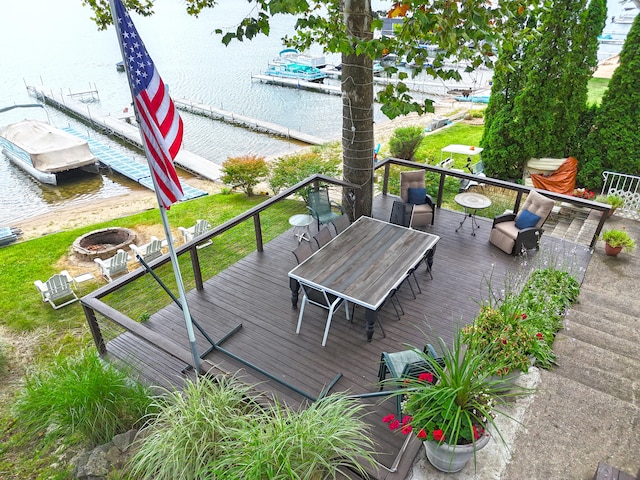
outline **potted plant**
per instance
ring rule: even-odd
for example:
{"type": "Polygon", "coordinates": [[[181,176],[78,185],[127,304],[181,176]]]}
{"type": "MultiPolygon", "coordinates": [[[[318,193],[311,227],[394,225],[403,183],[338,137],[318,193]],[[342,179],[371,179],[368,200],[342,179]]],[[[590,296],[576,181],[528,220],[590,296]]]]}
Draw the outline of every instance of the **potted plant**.
{"type": "Polygon", "coordinates": [[[611,208],[608,215],[609,217],[613,214],[616,209],[622,207],[624,204],[624,200],[621,196],[614,194],[610,194],[608,195],[598,195],[595,200],[601,203],[610,204],[611,208]]]}
{"type": "Polygon", "coordinates": [[[601,237],[605,244],[605,254],[612,256],[616,256],[623,250],[630,253],[635,247],[635,242],[624,229],[612,229],[604,232],[601,237]]]}
{"type": "MultiPolygon", "coordinates": [[[[402,418],[398,419],[392,414],[382,419],[392,430],[400,429],[404,434],[415,434],[424,444],[427,457],[434,467],[445,472],[459,472],[471,458],[476,458],[476,451],[487,445],[490,439],[489,428],[502,439],[494,420],[496,414],[505,414],[495,408],[503,393],[502,382],[491,378],[488,372],[481,368],[487,351],[482,352],[464,345],[460,331],[455,335],[452,348],[447,347],[443,340],[439,339],[444,367],[431,355],[421,353],[421,358],[432,372],[425,372],[418,377],[390,380],[398,388],[394,394],[405,396],[403,401],[402,418]]],[[[513,395],[527,391],[519,388],[513,395]]]]}

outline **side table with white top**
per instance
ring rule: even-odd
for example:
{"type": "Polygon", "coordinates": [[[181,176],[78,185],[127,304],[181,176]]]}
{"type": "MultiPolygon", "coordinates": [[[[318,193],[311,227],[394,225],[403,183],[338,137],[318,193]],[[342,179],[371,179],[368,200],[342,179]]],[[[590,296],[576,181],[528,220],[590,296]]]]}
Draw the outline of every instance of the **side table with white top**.
{"type": "Polygon", "coordinates": [[[488,208],[492,203],[489,198],[481,194],[474,192],[466,192],[456,195],[454,199],[457,204],[464,207],[465,215],[455,232],[457,233],[465,222],[467,218],[471,218],[472,226],[471,236],[476,236],[475,229],[480,227],[476,220],[476,211],[480,209],[488,208]]]}
{"type": "Polygon", "coordinates": [[[311,237],[309,227],[313,222],[314,220],[312,216],[307,214],[297,214],[290,217],[289,220],[290,225],[294,227],[294,237],[297,238],[298,244],[303,240],[310,241],[311,237]]]}

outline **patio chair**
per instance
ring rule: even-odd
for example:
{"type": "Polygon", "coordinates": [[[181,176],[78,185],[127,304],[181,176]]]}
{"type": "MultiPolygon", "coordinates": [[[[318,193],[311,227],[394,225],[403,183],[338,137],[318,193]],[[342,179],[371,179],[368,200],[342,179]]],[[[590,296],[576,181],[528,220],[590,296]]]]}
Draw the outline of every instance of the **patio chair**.
{"type": "Polygon", "coordinates": [[[406,227],[410,227],[412,218],[413,212],[415,205],[396,200],[393,203],[389,223],[406,227]]]}
{"type": "Polygon", "coordinates": [[[338,217],[329,223],[334,229],[336,235],[341,233],[350,226],[351,222],[347,214],[343,214],[338,217]]]}
{"type": "Polygon", "coordinates": [[[313,250],[309,242],[301,242],[296,249],[292,252],[295,257],[298,264],[303,262],[313,254],[313,250]]]}
{"type": "Polygon", "coordinates": [[[130,259],[129,255],[123,250],[119,249],[115,255],[105,260],[98,258],[94,259],[94,262],[98,264],[101,276],[105,278],[108,282],[112,282],[114,277],[129,272],[127,265],[127,263],[130,259]]]}
{"type": "Polygon", "coordinates": [[[45,282],[38,280],[34,281],[34,284],[40,293],[43,302],[49,302],[54,309],[57,309],[79,300],[72,286],[73,279],[66,270],[65,270],[57,274],[53,275],[45,282]],[[68,300],[63,303],[55,303],[63,300],[68,300]]]}
{"type": "Polygon", "coordinates": [[[331,232],[328,227],[323,227],[312,237],[311,242],[316,244],[317,249],[321,248],[332,240],[333,236],[331,232]]]}
{"type": "Polygon", "coordinates": [[[150,242],[141,246],[131,245],[130,246],[134,254],[134,257],[138,257],[142,258],[146,263],[161,256],[162,254],[162,242],[156,236],[152,236],[150,242]]]}
{"type": "Polygon", "coordinates": [[[425,170],[418,170],[416,171],[405,171],[400,173],[400,196],[403,202],[413,204],[413,214],[410,226],[415,227],[430,225],[434,225],[435,215],[435,205],[432,198],[428,195],[425,186],[425,170]]]}
{"type": "Polygon", "coordinates": [[[503,214],[495,217],[489,239],[491,243],[508,254],[519,255],[530,249],[539,249],[540,238],[543,232],[542,227],[550,214],[555,204],[554,200],[548,198],[532,189],[518,214],[511,213],[503,214]]]}
{"type": "Polygon", "coordinates": [[[321,225],[328,223],[336,219],[341,215],[345,213],[343,207],[339,204],[329,199],[328,189],[325,187],[317,187],[308,190],[308,208],[310,213],[317,221],[318,231],[321,225]],[[335,207],[340,213],[333,211],[335,207]]]}
{"type": "MultiPolygon", "coordinates": [[[[430,373],[434,375],[432,383],[437,381],[433,367],[416,349],[402,351],[389,353],[387,352],[382,352],[380,362],[378,378],[380,385],[380,392],[384,387],[384,383],[388,373],[392,380],[399,380],[405,378],[418,378],[421,373],[430,373]]],[[[440,366],[444,366],[443,360],[436,352],[432,345],[426,344],[423,349],[423,353],[434,358],[440,366]]],[[[402,417],[402,395],[396,395],[396,406],[398,419],[402,417]]]]}
{"type": "Polygon", "coordinates": [[[304,293],[296,330],[296,334],[299,334],[301,327],[302,320],[306,304],[310,303],[329,311],[322,341],[322,347],[326,345],[327,338],[333,315],[336,309],[344,302],[347,321],[351,319],[350,315],[348,303],[342,298],[301,283],[304,293]]]}
{"type": "MultiPolygon", "coordinates": [[[[184,244],[204,234],[211,229],[211,226],[207,220],[200,219],[197,220],[195,225],[189,228],[182,227],[178,227],[178,230],[182,233],[184,244]]],[[[198,245],[196,248],[203,248],[213,243],[211,239],[210,239],[198,245]]]]}

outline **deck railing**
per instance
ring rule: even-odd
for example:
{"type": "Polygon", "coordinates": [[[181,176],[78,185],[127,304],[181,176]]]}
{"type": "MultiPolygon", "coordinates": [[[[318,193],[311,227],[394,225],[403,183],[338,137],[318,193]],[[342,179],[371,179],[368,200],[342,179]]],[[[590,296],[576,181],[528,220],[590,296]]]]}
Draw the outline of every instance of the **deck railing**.
{"type": "MultiPolygon", "coordinates": [[[[106,344],[112,336],[101,329],[101,325],[110,325],[116,333],[128,332],[186,364],[192,363],[190,352],[170,339],[153,332],[127,314],[117,303],[104,298],[111,295],[117,296],[122,291],[121,297],[129,297],[133,303],[152,304],[158,311],[169,303],[164,296],[161,301],[144,301],[139,295],[147,295],[151,288],[144,278],[148,278],[144,269],[140,268],[123,276],[82,298],[81,302],[95,343],[101,355],[107,352],[106,344]]],[[[216,245],[202,250],[196,247],[204,242],[221,237],[227,231],[252,222],[255,245],[258,251],[263,251],[263,230],[261,218],[269,209],[297,194],[311,185],[325,183],[339,188],[358,189],[356,185],[323,175],[313,175],[283,192],[279,193],[240,215],[214,228],[204,235],[175,248],[180,261],[188,254],[190,261],[180,263],[186,287],[202,290],[206,279],[202,268],[210,262],[207,251],[216,250],[216,245]]],[[[493,188],[510,193],[506,200],[506,207],[515,212],[519,210],[523,195],[527,194],[532,188],[495,179],[394,158],[388,158],[376,163],[375,170],[383,172],[380,185],[382,195],[389,195],[390,175],[396,169],[423,169],[436,175],[438,186],[435,200],[438,208],[452,205],[451,199],[445,198],[445,184],[452,178],[460,180],[466,179],[478,182],[485,188],[493,188]]],[[[609,205],[560,194],[544,192],[556,201],[580,208],[601,213],[599,222],[591,243],[593,248],[610,209],[609,205]]],[[[169,255],[165,255],[148,263],[154,272],[170,272],[169,255]]],[[[234,248],[234,246],[218,243],[223,248],[234,248]]],[[[203,369],[211,368],[210,364],[203,362],[203,369]]],[[[156,312],[144,312],[145,316],[156,312]]]]}
{"type": "Polygon", "coordinates": [[[604,195],[614,194],[624,199],[624,205],[616,210],[621,216],[625,216],[633,219],[640,220],[640,177],[636,176],[618,173],[617,172],[605,171],[603,175],[604,182],[602,192],[604,195]]]}

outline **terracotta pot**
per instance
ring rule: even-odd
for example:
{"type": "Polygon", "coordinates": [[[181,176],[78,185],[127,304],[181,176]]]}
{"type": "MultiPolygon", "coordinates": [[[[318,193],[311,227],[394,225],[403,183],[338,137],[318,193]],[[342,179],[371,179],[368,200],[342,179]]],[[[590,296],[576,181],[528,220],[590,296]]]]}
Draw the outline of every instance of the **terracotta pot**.
{"type": "Polygon", "coordinates": [[[621,252],[623,248],[622,246],[616,247],[612,247],[609,243],[605,243],[605,251],[606,255],[612,256],[616,256],[621,252]]]}
{"type": "Polygon", "coordinates": [[[424,444],[427,457],[431,464],[437,469],[444,472],[449,473],[457,472],[463,469],[470,459],[474,458],[474,451],[478,451],[486,446],[490,439],[489,433],[485,431],[485,434],[474,444],[453,446],[445,443],[440,444],[434,441],[425,441],[424,444]]]}

